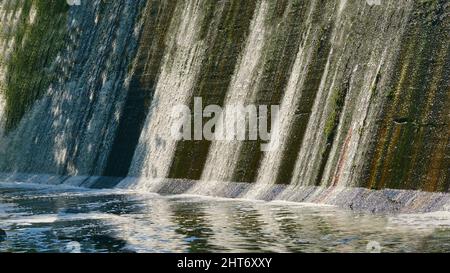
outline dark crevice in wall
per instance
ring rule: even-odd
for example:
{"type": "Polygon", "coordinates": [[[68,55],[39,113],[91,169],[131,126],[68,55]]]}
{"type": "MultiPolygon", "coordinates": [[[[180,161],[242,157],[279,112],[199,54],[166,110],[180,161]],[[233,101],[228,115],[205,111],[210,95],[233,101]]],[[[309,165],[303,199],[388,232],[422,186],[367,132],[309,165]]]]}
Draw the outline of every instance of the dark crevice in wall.
{"type": "MultiPolygon", "coordinates": [[[[288,3],[284,2],[274,5],[273,15],[266,24],[273,26],[273,35],[264,49],[267,58],[263,62],[261,81],[257,91],[255,105],[278,105],[281,101],[297,55],[303,32],[301,27],[305,19],[308,3],[300,1],[291,1],[288,3]]],[[[232,181],[241,182],[254,182],[257,175],[263,154],[261,150],[262,140],[255,141],[245,141],[242,146],[238,160],[239,164],[234,171],[232,181]]],[[[268,117],[272,116],[269,110],[268,117]]],[[[271,129],[269,122],[269,131],[271,129]]]]}
{"type": "MultiPolygon", "coordinates": [[[[222,3],[224,6],[220,19],[217,31],[214,29],[209,29],[205,40],[212,36],[211,46],[206,53],[208,57],[203,65],[202,72],[197,81],[193,95],[195,97],[201,97],[203,100],[203,105],[217,105],[222,106],[240,54],[243,48],[249,32],[250,25],[256,6],[256,0],[246,1],[233,0],[222,3]]],[[[178,142],[175,155],[169,173],[170,178],[200,179],[207,157],[211,142],[206,140],[197,140],[187,141],[183,140],[178,142]]],[[[217,5],[219,4],[211,0],[210,5],[217,5]]],[[[193,109],[193,98],[191,104],[191,109],[193,109]]]]}
{"type": "Polygon", "coordinates": [[[108,176],[112,176],[123,177],[127,175],[137,144],[149,110],[155,89],[160,69],[161,64],[165,51],[165,41],[177,2],[176,0],[168,1],[149,1],[148,5],[144,13],[144,25],[141,36],[136,63],[130,85],[125,104],[123,108],[114,142],[103,175],[108,176]]]}
{"type": "MultiPolygon", "coordinates": [[[[302,36],[307,27],[304,24],[307,15],[309,3],[300,1],[291,1],[287,7],[281,9],[278,4],[275,8],[275,14],[279,14],[282,9],[284,12],[284,18],[279,18],[279,16],[273,16],[271,25],[278,26],[273,30],[274,34],[267,46],[268,58],[264,61],[262,78],[256,98],[256,105],[279,105],[283,97],[299,50],[299,46],[302,42],[302,36]]],[[[240,182],[254,182],[256,178],[264,154],[261,149],[262,140],[256,141],[245,141],[240,152],[239,166],[235,169],[232,180],[240,182]]],[[[292,172],[295,162],[288,162],[284,161],[279,170],[273,170],[278,172],[276,183],[289,183],[288,175],[292,172]]],[[[328,55],[328,39],[329,29],[323,28],[318,36],[325,39],[317,43],[321,45],[314,52],[315,56],[328,55]]],[[[322,56],[319,61],[313,64],[310,71],[309,78],[316,83],[317,77],[320,77],[323,67],[322,56]]],[[[286,157],[294,157],[295,142],[298,138],[292,134],[290,140],[291,142],[288,149],[284,155],[286,157]]],[[[319,21],[323,16],[325,5],[320,5],[313,16],[319,21]]],[[[298,110],[299,116],[309,116],[310,108],[306,107],[298,110]]],[[[317,90],[313,83],[311,82],[310,90],[317,90]]]]}
{"type": "MultiPolygon", "coordinates": [[[[313,62],[306,75],[301,96],[299,98],[297,105],[296,113],[304,113],[306,114],[295,115],[294,121],[292,122],[293,126],[286,141],[286,149],[283,153],[282,164],[279,169],[277,178],[275,183],[280,184],[285,184],[290,183],[300,149],[302,145],[308,123],[311,116],[312,110],[325,68],[331,47],[330,40],[330,35],[332,32],[332,26],[327,26],[322,31],[318,38],[319,42],[317,45],[312,58],[313,62]]],[[[337,106],[343,106],[348,88],[345,87],[343,92],[339,92],[336,102],[337,106]]],[[[335,136],[330,136],[329,140],[333,138],[335,136]]],[[[337,128],[338,120],[335,122],[337,128]]]]}

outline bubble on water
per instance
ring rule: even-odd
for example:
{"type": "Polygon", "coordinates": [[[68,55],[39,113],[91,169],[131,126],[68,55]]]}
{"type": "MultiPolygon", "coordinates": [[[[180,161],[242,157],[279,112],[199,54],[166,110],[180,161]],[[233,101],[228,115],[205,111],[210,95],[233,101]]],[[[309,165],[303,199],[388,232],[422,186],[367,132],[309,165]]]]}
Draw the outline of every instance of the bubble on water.
{"type": "Polygon", "coordinates": [[[379,242],[375,241],[371,241],[367,244],[366,249],[369,253],[381,253],[381,250],[382,248],[379,242]]]}
{"type": "Polygon", "coordinates": [[[66,251],[72,253],[81,253],[81,244],[79,242],[75,241],[73,241],[69,242],[66,246],[66,251]]]}

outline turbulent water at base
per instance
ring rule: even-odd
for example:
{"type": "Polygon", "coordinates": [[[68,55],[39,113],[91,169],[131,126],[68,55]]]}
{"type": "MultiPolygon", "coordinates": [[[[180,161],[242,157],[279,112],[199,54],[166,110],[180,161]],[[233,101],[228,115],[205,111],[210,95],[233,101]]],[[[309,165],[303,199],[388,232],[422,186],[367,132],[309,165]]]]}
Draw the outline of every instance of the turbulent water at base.
{"type": "MultiPolygon", "coordinates": [[[[277,197],[283,199],[299,199],[308,187],[424,190],[431,192],[448,192],[450,188],[450,51],[450,3],[445,0],[406,1],[388,0],[373,1],[231,0],[223,1],[193,0],[81,1],[81,5],[68,6],[55,10],[56,15],[41,6],[44,2],[32,0],[3,0],[0,4],[1,31],[0,42],[0,172],[6,174],[52,174],[62,177],[119,177],[106,182],[111,188],[124,178],[121,187],[152,191],[162,188],[167,179],[199,181],[185,192],[195,194],[232,195],[228,182],[248,184],[236,196],[263,200],[281,189],[290,189],[277,197]],[[195,97],[202,97],[204,106],[215,104],[224,107],[238,103],[261,105],[280,105],[279,131],[271,141],[279,144],[275,150],[264,152],[260,148],[264,141],[175,140],[170,132],[176,118],[171,112],[173,106],[183,104],[193,108],[195,97]],[[23,57],[32,60],[37,73],[52,76],[31,86],[17,81],[23,77],[17,67],[23,57]],[[27,44],[33,45],[31,53],[24,50],[27,44]]],[[[226,125],[219,123],[217,130],[226,125]]]]}
{"type": "Polygon", "coordinates": [[[118,190],[93,190],[65,187],[52,187],[33,184],[2,184],[0,186],[0,228],[7,229],[7,241],[0,241],[0,252],[150,252],[423,252],[450,251],[450,217],[448,212],[420,214],[378,215],[363,214],[340,210],[330,206],[279,202],[272,203],[226,199],[216,199],[192,196],[163,196],[118,190]]]}

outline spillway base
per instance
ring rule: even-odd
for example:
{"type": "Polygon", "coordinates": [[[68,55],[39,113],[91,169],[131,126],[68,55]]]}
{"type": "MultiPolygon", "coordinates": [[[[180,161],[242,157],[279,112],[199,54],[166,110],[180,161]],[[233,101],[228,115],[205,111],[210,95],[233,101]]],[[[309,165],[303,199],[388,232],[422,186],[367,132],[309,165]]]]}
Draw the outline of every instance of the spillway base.
{"type": "Polygon", "coordinates": [[[394,213],[422,213],[438,211],[450,211],[450,193],[437,193],[408,190],[397,190],[393,189],[373,190],[361,188],[329,187],[331,188],[278,185],[274,185],[261,188],[257,185],[248,183],[226,182],[216,182],[217,187],[203,187],[203,184],[211,185],[211,181],[202,181],[167,179],[152,179],[132,177],[123,178],[92,176],[62,176],[46,174],[0,173],[0,182],[15,183],[29,183],[51,185],[60,185],[80,187],[95,189],[105,189],[117,187],[144,192],[158,193],[163,195],[182,194],[191,194],[222,198],[231,198],[254,199],[265,201],[278,201],[302,203],[312,203],[337,206],[341,208],[364,212],[389,214],[394,213]],[[255,191],[259,194],[249,194],[255,191]]]}

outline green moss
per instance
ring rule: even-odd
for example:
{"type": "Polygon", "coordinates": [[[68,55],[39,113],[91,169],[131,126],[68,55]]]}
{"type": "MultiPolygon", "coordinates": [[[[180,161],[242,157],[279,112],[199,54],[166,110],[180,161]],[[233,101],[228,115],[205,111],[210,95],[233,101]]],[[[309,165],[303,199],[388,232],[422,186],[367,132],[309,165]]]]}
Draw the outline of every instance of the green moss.
{"type": "Polygon", "coordinates": [[[10,12],[17,12],[18,7],[22,9],[16,32],[11,34],[15,41],[11,57],[6,64],[7,72],[5,85],[2,91],[6,100],[6,105],[5,109],[6,121],[5,127],[6,131],[13,130],[26,112],[48,87],[57,75],[50,72],[50,67],[59,52],[62,48],[65,35],[65,25],[68,6],[65,0],[24,0],[15,2],[17,3],[10,12]],[[31,23],[32,11],[34,14],[34,18],[31,23]]]}
{"type": "Polygon", "coordinates": [[[331,136],[335,126],[337,115],[336,111],[337,109],[337,104],[338,96],[339,92],[336,90],[337,91],[333,91],[333,92],[330,99],[331,103],[331,110],[329,115],[325,124],[324,130],[326,138],[329,139],[330,135],[331,136]]]}
{"type": "Polygon", "coordinates": [[[339,122],[339,118],[341,113],[344,106],[346,96],[347,92],[348,84],[343,88],[334,90],[332,94],[330,99],[331,107],[331,111],[327,119],[324,130],[327,141],[330,145],[334,138],[339,122]]]}

